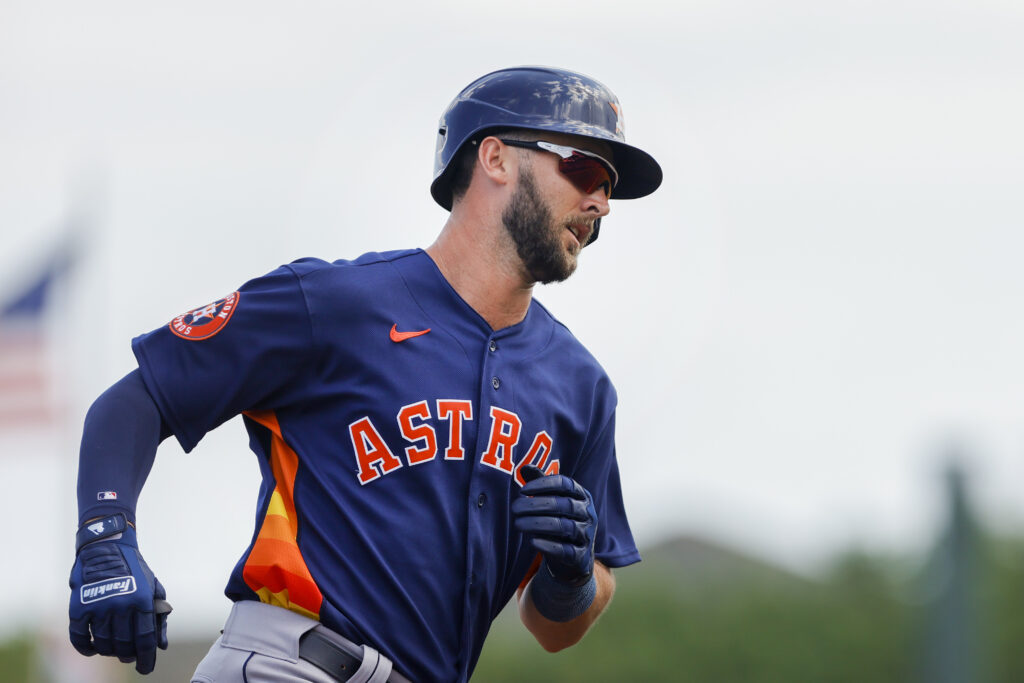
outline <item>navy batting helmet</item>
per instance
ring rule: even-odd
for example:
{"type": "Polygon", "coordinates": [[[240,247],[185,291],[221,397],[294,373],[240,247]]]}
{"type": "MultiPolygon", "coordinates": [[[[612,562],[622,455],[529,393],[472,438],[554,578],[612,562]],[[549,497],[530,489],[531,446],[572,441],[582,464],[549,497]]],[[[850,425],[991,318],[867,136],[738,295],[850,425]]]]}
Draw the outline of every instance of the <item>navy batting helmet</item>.
{"type": "Polygon", "coordinates": [[[453,201],[451,186],[454,160],[465,143],[485,137],[488,130],[514,128],[557,132],[585,136],[607,142],[612,148],[619,181],[614,189],[613,198],[620,199],[638,198],[654,192],[662,182],[662,172],[658,163],[647,153],[625,143],[621,107],[615,95],[603,84],[587,76],[567,70],[547,67],[516,67],[493,72],[472,82],[453,100],[440,119],[431,189],[434,200],[445,209],[451,210],[453,201]]]}

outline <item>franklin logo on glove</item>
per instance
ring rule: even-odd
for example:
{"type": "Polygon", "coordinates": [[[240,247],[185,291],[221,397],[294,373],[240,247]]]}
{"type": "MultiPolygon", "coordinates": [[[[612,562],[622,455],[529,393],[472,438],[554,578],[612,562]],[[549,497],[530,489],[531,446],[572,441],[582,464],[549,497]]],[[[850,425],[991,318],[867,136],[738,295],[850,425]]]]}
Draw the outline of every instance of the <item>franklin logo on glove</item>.
{"type": "Polygon", "coordinates": [[[116,579],[88,584],[81,587],[81,603],[86,604],[107,598],[134,593],[136,589],[136,585],[134,577],[130,576],[125,576],[116,579]]]}

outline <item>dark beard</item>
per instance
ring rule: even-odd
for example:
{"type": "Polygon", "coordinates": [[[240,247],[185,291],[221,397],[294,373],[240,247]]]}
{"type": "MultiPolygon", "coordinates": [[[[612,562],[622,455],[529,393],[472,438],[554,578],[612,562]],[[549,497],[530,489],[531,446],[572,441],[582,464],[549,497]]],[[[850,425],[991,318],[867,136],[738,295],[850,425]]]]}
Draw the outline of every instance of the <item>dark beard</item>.
{"type": "Polygon", "coordinates": [[[515,243],[517,252],[531,278],[543,284],[565,281],[576,269],[576,260],[567,256],[561,243],[559,233],[553,229],[554,220],[550,209],[538,193],[533,173],[525,167],[520,174],[517,188],[502,216],[503,224],[515,243]]]}

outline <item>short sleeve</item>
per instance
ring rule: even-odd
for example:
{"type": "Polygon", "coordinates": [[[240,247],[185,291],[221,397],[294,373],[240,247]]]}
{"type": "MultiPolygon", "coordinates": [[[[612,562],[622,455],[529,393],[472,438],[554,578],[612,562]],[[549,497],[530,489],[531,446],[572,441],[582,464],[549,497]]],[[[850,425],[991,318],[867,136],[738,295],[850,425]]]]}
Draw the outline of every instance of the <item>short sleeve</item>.
{"type": "Polygon", "coordinates": [[[178,316],[167,325],[132,339],[132,347],[148,390],[184,450],[189,452],[207,432],[245,410],[273,408],[288,402],[314,359],[311,321],[301,284],[290,266],[283,266],[265,276],[249,281],[238,290],[210,304],[178,316]]]}
{"type": "Polygon", "coordinates": [[[608,567],[620,567],[639,562],[641,558],[634,541],[625,511],[615,449],[615,415],[613,411],[590,449],[581,460],[571,476],[592,493],[598,515],[598,524],[595,542],[595,557],[608,567]]]}

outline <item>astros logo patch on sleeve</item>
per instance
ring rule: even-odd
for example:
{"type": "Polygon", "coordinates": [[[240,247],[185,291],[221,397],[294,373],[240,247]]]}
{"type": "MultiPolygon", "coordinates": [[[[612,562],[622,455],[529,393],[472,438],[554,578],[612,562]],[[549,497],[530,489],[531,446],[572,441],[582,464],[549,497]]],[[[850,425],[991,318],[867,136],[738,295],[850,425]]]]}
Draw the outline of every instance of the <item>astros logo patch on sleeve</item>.
{"type": "Polygon", "coordinates": [[[229,295],[203,307],[185,313],[173,319],[169,324],[170,330],[178,337],[189,340],[202,340],[210,338],[219,332],[225,326],[237,307],[241,294],[237,291],[229,295]]]}

